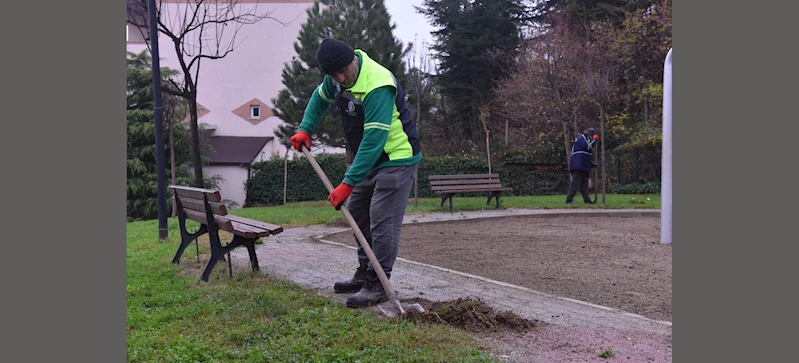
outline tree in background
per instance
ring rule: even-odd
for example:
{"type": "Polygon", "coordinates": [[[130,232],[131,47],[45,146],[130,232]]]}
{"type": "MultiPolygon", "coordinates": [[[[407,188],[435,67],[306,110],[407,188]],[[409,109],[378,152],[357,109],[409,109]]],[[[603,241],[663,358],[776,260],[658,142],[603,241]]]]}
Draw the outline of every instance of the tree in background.
{"type": "Polygon", "coordinates": [[[485,132],[484,124],[480,110],[487,110],[496,82],[512,72],[521,39],[521,29],[529,18],[528,13],[520,0],[475,1],[461,0],[425,0],[418,11],[426,16],[437,29],[432,32],[434,39],[433,49],[439,65],[438,80],[441,88],[442,100],[441,110],[445,118],[439,128],[447,132],[439,136],[439,143],[451,146],[450,152],[466,152],[471,154],[478,149],[485,132]],[[504,54],[500,58],[492,56],[492,52],[504,54]]]}
{"type": "Polygon", "coordinates": [[[640,2],[643,7],[637,9],[628,7],[618,14],[624,18],[620,21],[600,20],[608,17],[577,16],[554,5],[579,4],[583,2],[550,1],[551,11],[543,15],[537,14],[538,23],[534,33],[527,35],[513,75],[507,78],[495,92],[503,107],[495,113],[506,119],[518,142],[508,146],[539,148],[553,140],[551,135],[552,121],[575,120],[561,129],[565,145],[579,129],[586,126],[583,120],[603,120],[606,134],[603,138],[603,147],[617,148],[626,145],[640,145],[644,142],[651,144],[660,134],[659,116],[661,111],[663,58],[671,45],[671,0],[640,2]],[[557,92],[558,88],[570,92],[572,97],[564,97],[565,92],[557,92]],[[529,142],[524,147],[522,141],[529,142]]]}
{"type": "Polygon", "coordinates": [[[532,8],[532,12],[535,20],[540,22],[547,23],[553,16],[558,16],[563,15],[575,20],[581,33],[584,34],[591,29],[591,24],[597,22],[609,22],[612,26],[617,27],[626,19],[629,14],[639,9],[645,9],[658,2],[654,0],[604,0],[600,1],[592,0],[543,0],[541,1],[536,1],[532,8]]]}
{"type": "Polygon", "coordinates": [[[527,49],[532,55],[525,60],[533,63],[530,65],[536,74],[538,91],[534,93],[543,106],[538,114],[553,125],[559,125],[565,154],[564,164],[568,164],[571,153],[571,144],[576,134],[588,126],[584,112],[586,91],[578,67],[580,56],[580,40],[572,23],[568,21],[568,17],[561,17],[560,21],[553,21],[548,32],[530,39],[525,44],[527,49]]]}
{"type": "MultiPolygon", "coordinates": [[[[282,71],[283,82],[285,86],[272,101],[275,106],[272,112],[284,122],[274,131],[282,144],[289,145],[289,139],[298,129],[304,111],[313,92],[323,78],[323,74],[318,68],[316,53],[320,43],[326,37],[333,37],[342,41],[357,49],[362,49],[373,59],[394,73],[401,86],[405,88],[405,67],[402,60],[406,53],[401,42],[394,38],[393,33],[395,26],[390,23],[390,16],[387,11],[383,0],[317,0],[312,7],[307,10],[308,18],[302,26],[294,48],[297,53],[282,71]]],[[[333,112],[328,112],[320,122],[313,136],[313,142],[332,147],[345,147],[346,140],[339,121],[333,112]]]]}
{"type": "Polygon", "coordinates": [[[407,85],[405,90],[408,97],[408,103],[414,121],[423,143],[426,139],[426,125],[435,119],[439,97],[437,81],[435,77],[436,72],[435,65],[431,57],[429,44],[425,41],[421,43],[415,41],[409,44],[410,50],[407,55],[407,64],[409,69],[406,77],[407,85]]]}
{"type": "MultiPolygon", "coordinates": [[[[615,29],[610,22],[598,22],[594,25],[593,30],[599,40],[582,42],[580,56],[577,65],[582,71],[588,98],[599,108],[599,131],[600,141],[598,145],[601,150],[595,150],[595,156],[598,152],[601,157],[597,174],[601,169],[602,180],[601,184],[602,194],[602,204],[606,204],[606,186],[607,182],[606,171],[606,146],[604,141],[605,135],[606,111],[616,87],[615,76],[615,57],[613,43],[609,40],[617,38],[615,29]]],[[[595,185],[596,190],[600,189],[600,185],[595,185]]]]}
{"type": "MultiPolygon", "coordinates": [[[[203,59],[222,59],[234,50],[237,45],[237,34],[244,25],[253,24],[267,18],[279,21],[271,16],[271,11],[262,12],[258,10],[258,4],[251,6],[241,5],[248,2],[236,0],[205,1],[201,0],[185,0],[174,7],[166,6],[160,1],[157,9],[158,31],[172,41],[181,68],[183,81],[179,83],[174,81],[164,85],[163,92],[182,97],[188,101],[190,120],[192,155],[192,164],[194,171],[194,184],[198,187],[206,187],[202,170],[202,156],[207,150],[202,150],[201,135],[198,124],[197,95],[200,67],[203,59]]],[[[149,29],[147,6],[148,0],[127,0],[127,22],[141,29],[149,29]]]]}
{"type": "MultiPolygon", "coordinates": [[[[127,69],[127,217],[132,220],[157,218],[157,179],[155,153],[155,127],[154,123],[151,58],[146,50],[138,54],[128,52],[127,69]]],[[[168,125],[164,130],[171,130],[170,145],[164,154],[170,156],[168,165],[173,175],[172,183],[191,184],[191,174],[188,169],[191,158],[189,132],[185,123],[174,123],[175,117],[168,116],[164,118],[164,123],[168,125]]],[[[163,103],[165,115],[177,115],[186,107],[171,100],[163,103]]],[[[175,70],[162,68],[161,73],[164,84],[167,78],[176,74],[175,70]]]]}
{"type": "Polygon", "coordinates": [[[612,53],[616,62],[615,81],[618,85],[617,94],[621,96],[616,103],[618,118],[609,120],[609,132],[620,141],[615,146],[622,147],[630,147],[634,145],[659,144],[662,136],[662,120],[663,62],[672,44],[671,36],[672,32],[671,0],[656,1],[652,6],[633,11],[625,20],[614,35],[608,36],[601,40],[612,45],[612,53]]]}

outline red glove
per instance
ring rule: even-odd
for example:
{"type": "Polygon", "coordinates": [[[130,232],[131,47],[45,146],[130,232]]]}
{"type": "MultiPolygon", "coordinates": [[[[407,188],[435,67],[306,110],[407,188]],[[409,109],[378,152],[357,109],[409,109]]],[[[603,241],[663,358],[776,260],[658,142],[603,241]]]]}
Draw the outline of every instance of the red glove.
{"type": "Polygon", "coordinates": [[[304,144],[310,151],[310,135],[304,131],[300,131],[290,138],[291,145],[298,151],[302,152],[301,145],[304,144]]]}
{"type": "Polygon", "coordinates": [[[328,199],[333,206],[334,206],[336,210],[340,210],[341,206],[344,202],[351,194],[354,188],[343,182],[337,187],[329,194],[328,199]]]}
{"type": "Polygon", "coordinates": [[[597,141],[599,140],[599,136],[597,135],[593,135],[593,140],[597,140],[597,141]]]}

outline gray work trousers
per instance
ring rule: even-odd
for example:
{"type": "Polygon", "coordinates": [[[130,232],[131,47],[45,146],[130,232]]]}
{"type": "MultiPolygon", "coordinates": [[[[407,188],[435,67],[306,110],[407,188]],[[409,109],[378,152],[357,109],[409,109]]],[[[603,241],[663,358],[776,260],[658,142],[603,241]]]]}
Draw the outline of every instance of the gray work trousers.
{"type": "MultiPolygon", "coordinates": [[[[347,208],[351,213],[384,271],[389,278],[398,252],[402,224],[411,190],[418,167],[418,163],[410,166],[378,168],[370,172],[366,178],[355,186],[347,202],[347,208]]],[[[362,247],[358,244],[357,254],[360,266],[368,266],[367,278],[378,279],[362,247]]]]}

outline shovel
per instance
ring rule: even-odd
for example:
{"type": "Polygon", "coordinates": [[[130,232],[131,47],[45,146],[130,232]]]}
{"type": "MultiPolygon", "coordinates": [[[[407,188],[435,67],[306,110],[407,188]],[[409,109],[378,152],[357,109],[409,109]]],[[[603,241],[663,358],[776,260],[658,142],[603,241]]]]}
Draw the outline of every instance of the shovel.
{"type": "MultiPolygon", "coordinates": [[[[384,306],[382,303],[377,305],[383,314],[389,317],[405,314],[406,308],[416,310],[424,314],[425,310],[419,303],[413,304],[403,307],[397,298],[396,293],[392,287],[379,262],[373,252],[356,222],[347,208],[346,205],[342,205],[340,209],[341,210],[354,233],[358,242],[363,249],[372,265],[381,283],[387,294],[389,301],[394,306],[384,306]]],[[[333,192],[334,188],[324,172],[314,158],[306,146],[302,145],[302,151],[329,192],[333,192]]]]}
{"type": "Polygon", "coordinates": [[[598,190],[599,186],[598,181],[599,168],[598,163],[598,153],[595,153],[595,159],[594,163],[598,165],[594,168],[594,183],[595,197],[593,202],[597,204],[598,198],[598,190]]]}

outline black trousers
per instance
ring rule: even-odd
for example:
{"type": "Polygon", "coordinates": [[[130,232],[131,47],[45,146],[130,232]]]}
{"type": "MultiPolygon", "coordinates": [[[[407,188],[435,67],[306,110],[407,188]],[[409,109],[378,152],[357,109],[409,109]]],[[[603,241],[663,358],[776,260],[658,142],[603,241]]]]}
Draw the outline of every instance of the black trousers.
{"type": "Polygon", "coordinates": [[[592,203],[588,190],[588,183],[589,173],[584,171],[577,170],[570,171],[571,176],[571,180],[566,199],[566,202],[571,202],[576,194],[578,190],[581,194],[585,203],[592,203]]]}

